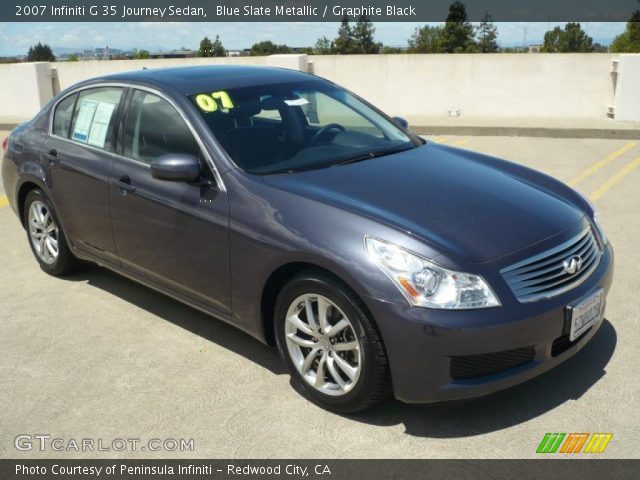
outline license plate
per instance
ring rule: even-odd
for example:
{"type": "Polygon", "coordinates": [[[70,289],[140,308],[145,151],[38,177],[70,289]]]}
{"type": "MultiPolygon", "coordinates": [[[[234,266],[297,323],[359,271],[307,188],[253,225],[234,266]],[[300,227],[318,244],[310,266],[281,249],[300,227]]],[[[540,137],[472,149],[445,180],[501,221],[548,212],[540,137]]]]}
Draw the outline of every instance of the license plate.
{"type": "Polygon", "coordinates": [[[603,290],[599,290],[591,296],[572,309],[570,337],[570,341],[573,341],[595,324],[600,320],[602,314],[603,290]]]}

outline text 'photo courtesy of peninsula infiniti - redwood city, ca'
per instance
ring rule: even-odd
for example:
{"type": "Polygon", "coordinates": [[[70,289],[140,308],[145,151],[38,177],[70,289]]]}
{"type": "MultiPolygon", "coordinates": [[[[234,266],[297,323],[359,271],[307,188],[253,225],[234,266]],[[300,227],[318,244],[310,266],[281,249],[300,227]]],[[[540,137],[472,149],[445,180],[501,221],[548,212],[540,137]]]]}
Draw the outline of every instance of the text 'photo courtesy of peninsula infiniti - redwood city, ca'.
{"type": "Polygon", "coordinates": [[[69,275],[81,260],[97,263],[221,319],[278,348],[301,392],[321,407],[340,412],[361,411],[391,395],[405,402],[425,403],[476,397],[513,386],[555,367],[579,351],[600,328],[613,272],[613,252],[590,201],[559,181],[529,168],[485,155],[428,142],[412,133],[403,119],[389,117],[364,100],[327,80],[302,72],[267,67],[207,66],[140,71],[104,76],[79,83],[58,94],[34,119],[17,127],[3,143],[2,179],[10,204],[26,231],[28,242],[43,271],[53,275],[69,275]]]}

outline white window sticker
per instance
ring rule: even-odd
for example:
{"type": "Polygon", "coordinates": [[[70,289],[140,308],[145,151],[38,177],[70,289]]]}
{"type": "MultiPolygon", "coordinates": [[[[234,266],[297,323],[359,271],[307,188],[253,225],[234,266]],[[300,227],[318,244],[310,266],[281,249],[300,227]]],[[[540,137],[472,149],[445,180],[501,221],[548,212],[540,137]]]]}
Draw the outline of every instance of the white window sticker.
{"type": "Polygon", "coordinates": [[[300,98],[296,99],[291,99],[285,100],[285,103],[289,106],[302,106],[307,105],[310,103],[307,99],[303,98],[300,98]]]}
{"type": "Polygon", "coordinates": [[[72,139],[84,143],[99,147],[104,148],[110,122],[115,109],[115,104],[111,103],[85,99],[79,108],[72,135],[72,139]]]}
{"type": "Polygon", "coordinates": [[[104,147],[109,125],[115,108],[115,104],[100,102],[96,109],[87,143],[102,148],[104,147]]]}
{"type": "Polygon", "coordinates": [[[98,105],[98,102],[84,99],[79,109],[75,123],[72,139],[86,143],[88,139],[94,115],[98,105]]]}

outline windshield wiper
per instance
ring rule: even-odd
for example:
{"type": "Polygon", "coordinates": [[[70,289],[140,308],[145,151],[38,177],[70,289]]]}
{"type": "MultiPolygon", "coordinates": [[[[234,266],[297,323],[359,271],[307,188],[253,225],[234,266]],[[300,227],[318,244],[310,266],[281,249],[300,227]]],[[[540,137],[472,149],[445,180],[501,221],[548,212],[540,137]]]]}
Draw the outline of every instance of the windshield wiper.
{"type": "Polygon", "coordinates": [[[261,172],[254,172],[260,175],[269,175],[288,174],[292,174],[307,171],[319,169],[328,167],[328,165],[323,165],[325,164],[319,165],[316,164],[314,165],[299,167],[290,167],[271,171],[261,172]]]}
{"type": "Polygon", "coordinates": [[[271,171],[261,172],[253,172],[262,175],[267,175],[290,174],[319,169],[344,165],[392,154],[412,149],[417,147],[410,145],[400,145],[402,146],[377,151],[369,152],[353,156],[339,162],[332,164],[314,164],[298,167],[289,167],[271,171]]]}
{"type": "Polygon", "coordinates": [[[413,145],[408,146],[402,145],[403,146],[388,149],[370,152],[353,156],[334,164],[334,166],[340,166],[355,163],[366,160],[380,157],[404,151],[415,148],[413,145]]]}

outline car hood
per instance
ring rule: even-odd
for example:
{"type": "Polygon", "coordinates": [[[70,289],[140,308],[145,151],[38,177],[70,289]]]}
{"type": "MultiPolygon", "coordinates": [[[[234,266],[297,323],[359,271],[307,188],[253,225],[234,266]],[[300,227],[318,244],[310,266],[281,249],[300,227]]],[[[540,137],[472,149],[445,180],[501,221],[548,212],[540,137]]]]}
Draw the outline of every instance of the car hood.
{"type": "Polygon", "coordinates": [[[310,198],[363,214],[411,233],[430,243],[438,252],[454,255],[469,262],[485,262],[513,252],[550,237],[580,222],[584,215],[583,211],[571,202],[568,187],[545,175],[509,162],[466,151],[428,143],[422,147],[395,154],[346,165],[289,174],[263,176],[267,184],[310,198]]]}

